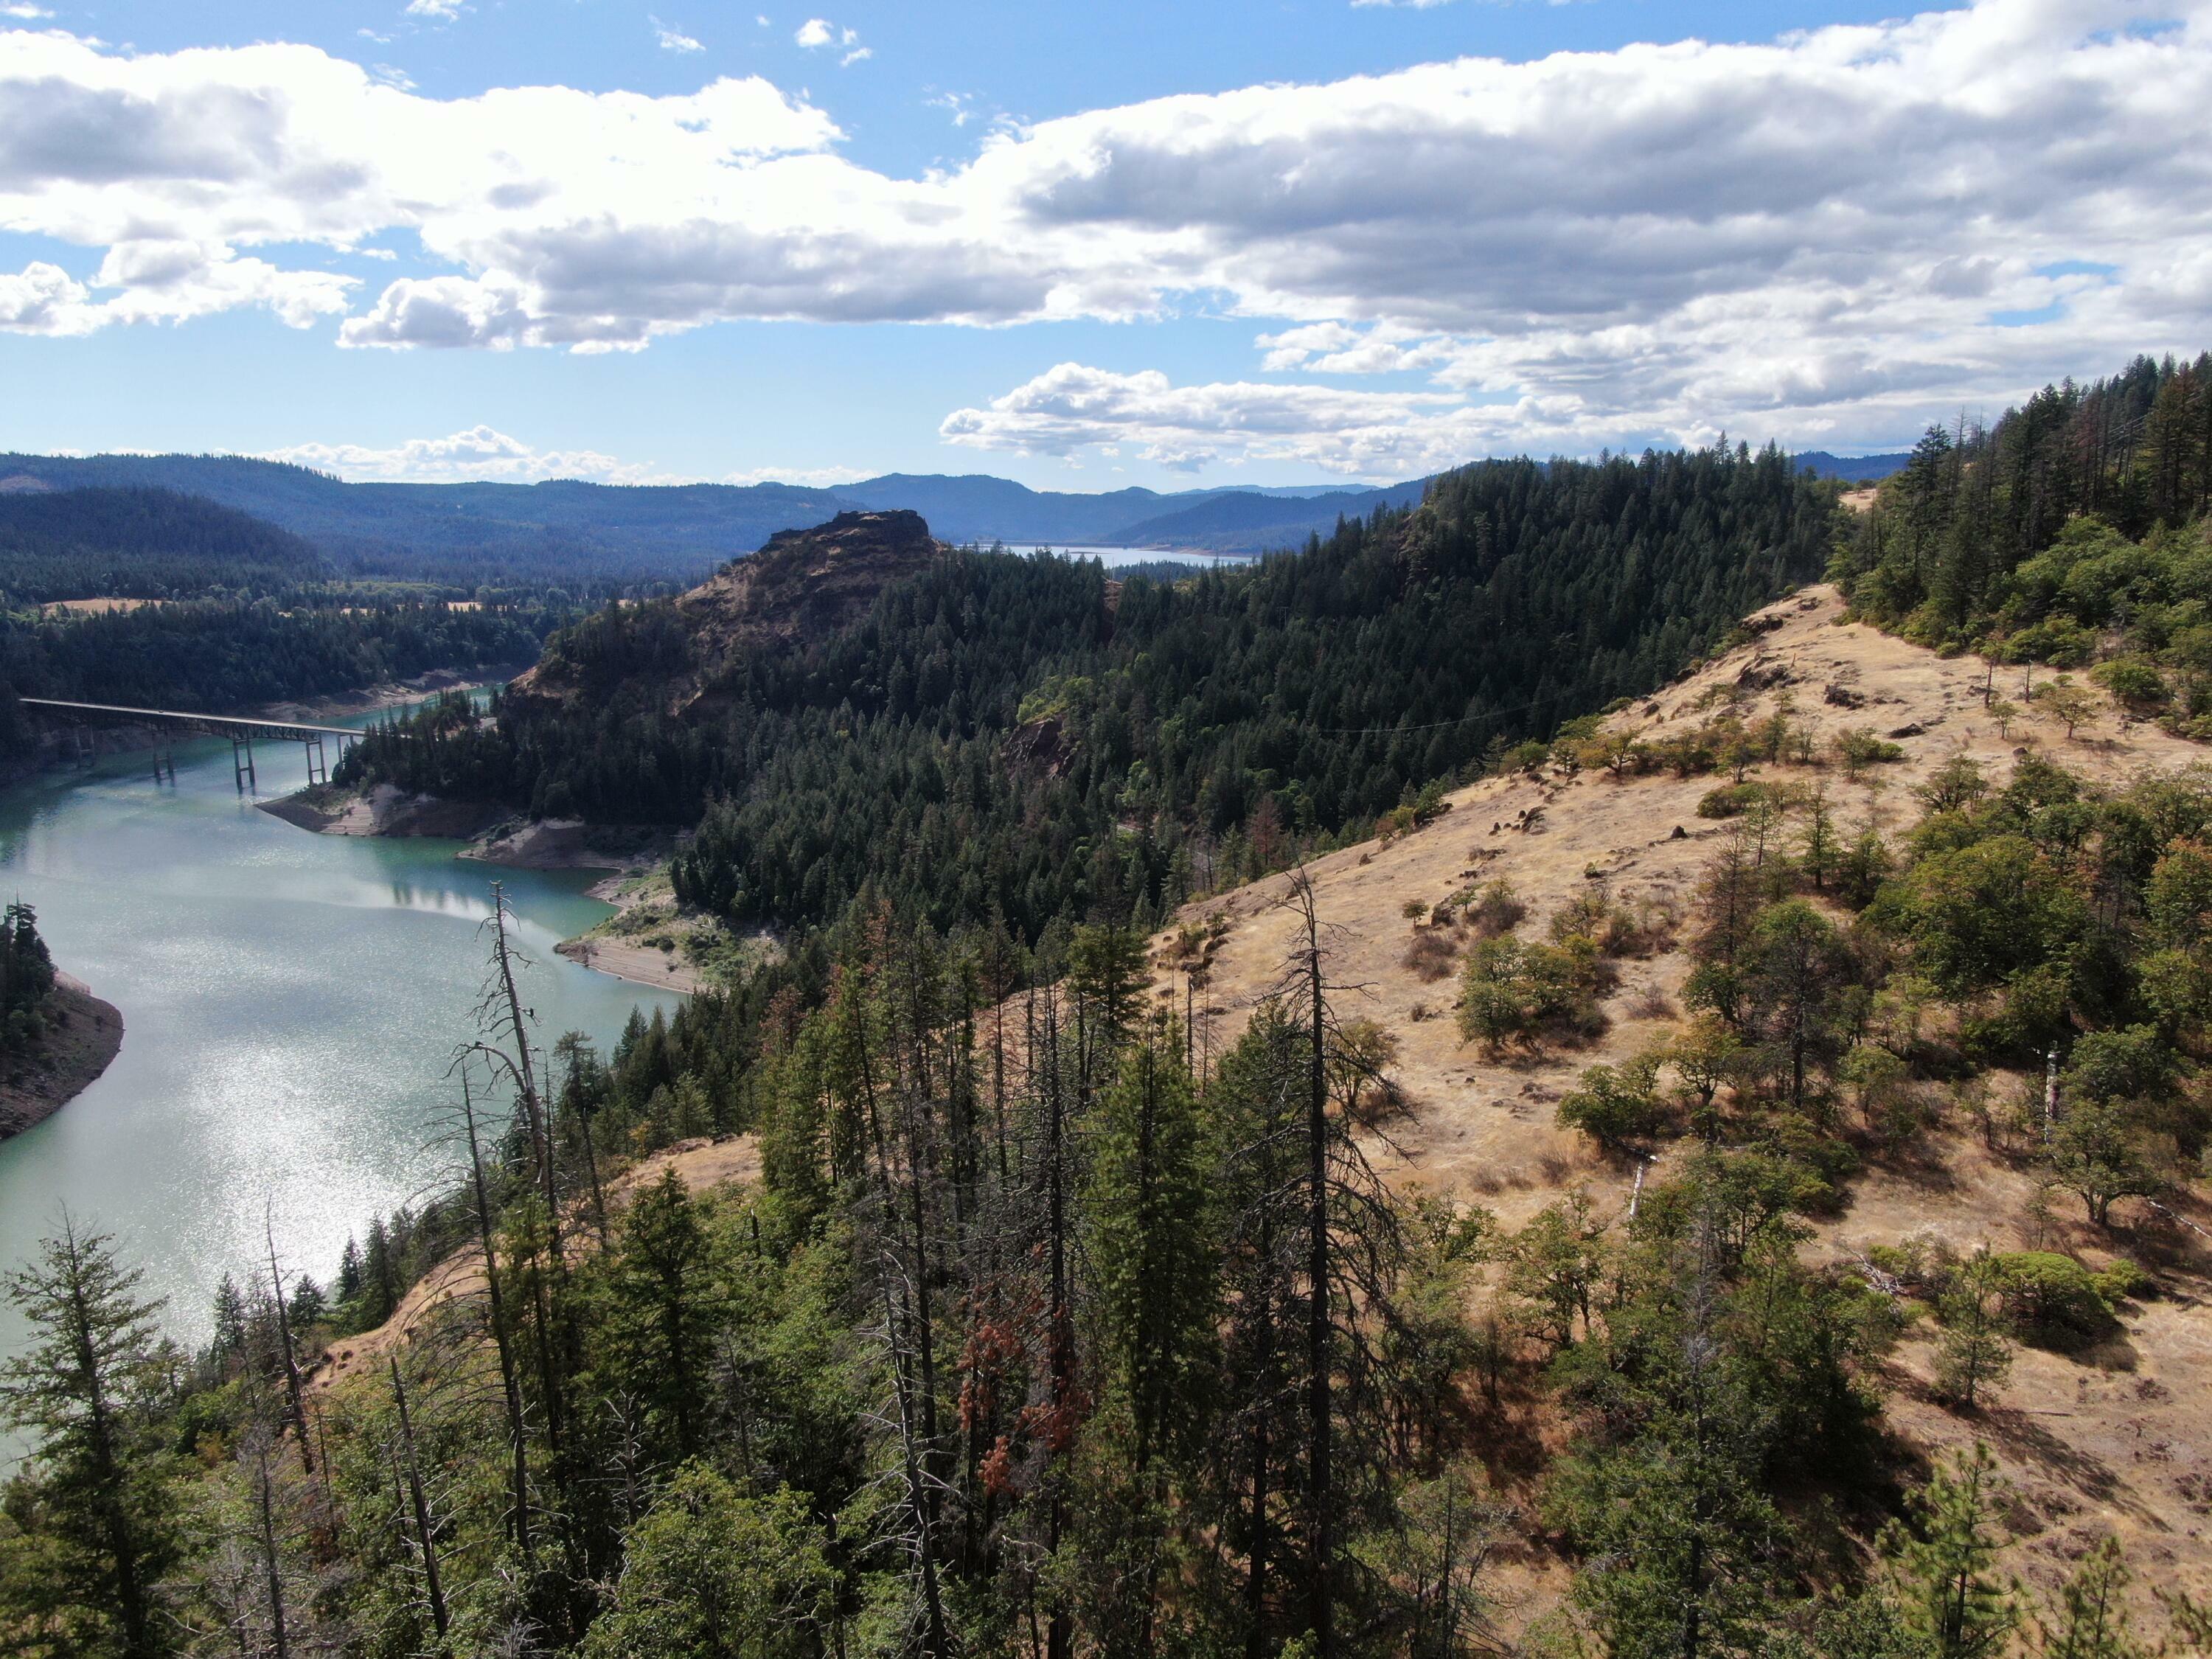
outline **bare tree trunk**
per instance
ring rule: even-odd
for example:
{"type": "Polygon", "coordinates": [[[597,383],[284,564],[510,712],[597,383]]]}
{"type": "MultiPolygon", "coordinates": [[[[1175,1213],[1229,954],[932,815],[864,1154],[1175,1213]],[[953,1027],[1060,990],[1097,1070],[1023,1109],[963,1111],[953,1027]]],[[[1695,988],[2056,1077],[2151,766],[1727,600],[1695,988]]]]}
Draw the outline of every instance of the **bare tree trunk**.
{"type": "Polygon", "coordinates": [[[1310,1283],[1308,1337],[1310,1467],[1309,1523],[1310,1540],[1308,1595],[1310,1621],[1320,1659],[1333,1659],[1335,1650],[1333,1615],[1334,1542],[1332,1538],[1333,1373],[1328,1195],[1325,990],[1316,898],[1310,878],[1301,870],[1295,889],[1305,938],[1301,953],[1310,1007],[1307,1121],[1309,1144],[1307,1273],[1310,1283]]]}
{"type": "Polygon", "coordinates": [[[422,1480],[404,1386],[395,1355],[387,1357],[401,1431],[406,1484],[425,1572],[426,1589],[434,1627],[441,1650],[447,1645],[449,1632],[449,1619],[441,1584],[428,1505],[422,1480]]]}
{"type": "Polygon", "coordinates": [[[923,1651],[928,1659],[947,1659],[951,1650],[937,1570],[933,1505],[928,1497],[921,1451],[918,1448],[908,1358],[888,1277],[883,1282],[887,1334],[893,1347],[895,1388],[898,1405],[903,1471],[907,1486],[909,1511],[917,1535],[916,1551],[928,1626],[923,1651]]]}
{"type": "Polygon", "coordinates": [[[264,1235],[268,1249],[276,1319],[286,1379],[288,1409],[298,1441],[303,1472],[313,1474],[314,1462],[304,1406],[301,1376],[289,1329],[289,1313],[273,1241],[273,1223],[264,1209],[264,1235]]]}
{"type": "MultiPolygon", "coordinates": [[[[1252,1431],[1252,1476],[1246,1600],[1248,1659],[1266,1659],[1267,1650],[1266,1620],[1267,1561],[1267,1510],[1271,1452],[1267,1414],[1264,1409],[1254,1413],[1252,1431]]],[[[1271,1310],[1262,1308],[1262,1319],[1273,1317],[1271,1310]]]]}
{"type": "Polygon", "coordinates": [[[526,1565],[534,1574],[535,1562],[530,1523],[526,1421],[498,1268],[495,1231],[466,1068],[461,1073],[464,1120],[470,1157],[473,1195],[485,1270],[491,1328],[500,1367],[511,1455],[510,1481],[516,1541],[526,1565]]]}
{"type": "Polygon", "coordinates": [[[258,1502],[261,1539],[270,1620],[272,1644],[276,1659],[289,1659],[282,1582],[276,1545],[267,1454],[264,1449],[258,1455],[258,1502]]]}
{"type": "MultiPolygon", "coordinates": [[[[1048,1368],[1053,1409],[1048,1469],[1048,1549],[1055,1555],[1060,1545],[1065,1521],[1060,1442],[1073,1401],[1074,1357],[1066,1258],[1065,1147],[1057,994],[1048,987],[1045,996],[1045,1174],[1048,1184],[1048,1216],[1050,1289],[1048,1368]]],[[[1073,1652],[1073,1628],[1064,1604],[1055,1598],[1048,1621],[1048,1659],[1068,1659],[1073,1652]]]]}

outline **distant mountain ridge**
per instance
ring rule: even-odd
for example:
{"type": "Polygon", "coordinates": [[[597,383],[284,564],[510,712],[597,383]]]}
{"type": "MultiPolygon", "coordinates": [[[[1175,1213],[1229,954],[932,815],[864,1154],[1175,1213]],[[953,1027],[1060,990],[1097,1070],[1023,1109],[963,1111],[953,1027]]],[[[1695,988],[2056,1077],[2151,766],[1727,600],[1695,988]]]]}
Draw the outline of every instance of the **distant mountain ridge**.
{"type": "MultiPolygon", "coordinates": [[[[620,580],[695,580],[728,559],[755,551],[780,531],[821,523],[843,512],[908,510],[921,514],[937,535],[953,544],[1109,546],[1247,554],[1301,545],[1346,520],[1419,500],[1428,478],[1381,488],[1218,488],[1167,493],[1136,487],[1093,494],[1042,491],[992,475],[886,475],[826,489],[777,483],[632,486],[580,482],[414,483],[350,483],[295,465],[240,456],[122,454],[70,457],[0,454],[0,489],[13,494],[93,488],[173,489],[246,513],[312,543],[349,575],[484,580],[523,571],[553,582],[586,574],[620,580]]],[[[1824,476],[1855,481],[1887,476],[1905,457],[1838,458],[1818,451],[1796,459],[1824,476]]]]}
{"type": "Polygon", "coordinates": [[[1909,453],[1893,453],[1856,457],[1839,457],[1820,450],[1799,453],[1795,458],[1800,466],[1812,469],[1819,477],[1846,482],[1877,482],[1902,470],[1911,458],[1909,453]]]}
{"type": "Polygon", "coordinates": [[[161,488],[198,495],[248,514],[313,542],[341,563],[368,574],[401,575],[411,556],[477,555],[502,562],[550,550],[591,556],[636,576],[695,578],[729,558],[754,551],[780,530],[817,524],[847,511],[917,510],[953,543],[1139,546],[1156,544],[1138,528],[1222,496],[1267,506],[1255,519],[1285,527],[1280,540],[1230,538],[1239,552],[1304,541],[1308,526],[1328,530],[1354,500],[1364,513],[1384,492],[1313,489],[1314,510],[1302,514],[1300,495],[1213,489],[1168,494],[1136,487],[1098,494],[1039,491],[994,476],[889,475],[829,489],[780,483],[622,486],[581,482],[416,483],[349,483],[300,465],[245,457],[185,455],[62,457],[0,454],[0,477],[13,493],[102,488],[161,488]]]}

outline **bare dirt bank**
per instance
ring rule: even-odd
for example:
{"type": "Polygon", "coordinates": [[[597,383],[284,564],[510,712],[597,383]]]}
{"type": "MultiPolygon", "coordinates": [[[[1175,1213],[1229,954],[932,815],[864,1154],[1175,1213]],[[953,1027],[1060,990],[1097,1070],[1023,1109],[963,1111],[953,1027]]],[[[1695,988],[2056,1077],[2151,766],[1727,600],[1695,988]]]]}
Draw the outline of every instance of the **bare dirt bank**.
{"type": "Polygon", "coordinates": [[[260,811],[316,833],[355,836],[469,838],[481,833],[502,815],[497,807],[481,803],[444,800],[430,795],[410,793],[387,783],[367,792],[319,785],[279,799],[258,803],[260,811]]]}
{"type": "MultiPolygon", "coordinates": [[[[324,786],[260,804],[262,811],[316,833],[359,836],[448,838],[466,841],[455,857],[500,866],[538,870],[582,869],[607,872],[590,895],[626,914],[639,902],[641,882],[673,849],[671,831],[589,825],[579,820],[515,818],[495,804],[445,800],[381,784],[367,792],[324,786]]],[[[641,985],[690,995],[709,981],[699,963],[672,940],[665,946],[659,933],[642,939],[596,930],[556,945],[558,953],[589,969],[641,985]]]]}
{"type": "Polygon", "coordinates": [[[81,981],[63,975],[50,1004],[47,1036],[29,1053],[0,1062],[0,1140],[26,1129],[58,1110],[101,1075],[119,1050],[124,1024],[118,1009],[94,995],[81,981]]]}

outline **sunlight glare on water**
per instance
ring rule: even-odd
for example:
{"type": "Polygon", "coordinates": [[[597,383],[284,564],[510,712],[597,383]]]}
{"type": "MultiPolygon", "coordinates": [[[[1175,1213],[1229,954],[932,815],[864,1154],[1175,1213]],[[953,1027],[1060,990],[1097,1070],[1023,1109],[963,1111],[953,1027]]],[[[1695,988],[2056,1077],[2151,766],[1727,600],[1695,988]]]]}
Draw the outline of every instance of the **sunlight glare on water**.
{"type": "MultiPolygon", "coordinates": [[[[309,1271],[327,1288],[348,1234],[449,1176],[448,1154],[433,1146],[454,1047],[469,1037],[483,976],[489,881],[505,881],[532,967],[522,982],[543,1048],[572,1028],[610,1048],[634,1006],[673,1007],[674,997],[591,972],[554,955],[553,944],[608,914],[585,893],[593,872],[507,871],[454,858],[452,841],[369,841],[310,834],[239,800],[227,742],[178,749],[176,787],[155,786],[145,756],[115,757],[93,772],[50,777],[0,795],[0,887],[33,904],[57,962],[123,1012],[126,1034],[118,1058],[86,1093],[45,1122],[0,1145],[0,1265],[14,1267],[30,1255],[63,1207],[116,1236],[125,1255],[144,1266],[148,1291],[169,1297],[168,1328],[183,1340],[204,1339],[210,1290],[223,1272],[253,1273],[267,1206],[285,1269],[309,1271]]],[[[297,750],[270,744],[258,755],[264,798],[290,785],[297,750]]],[[[14,1310],[0,1305],[0,1358],[20,1350],[26,1333],[14,1310]]]]}

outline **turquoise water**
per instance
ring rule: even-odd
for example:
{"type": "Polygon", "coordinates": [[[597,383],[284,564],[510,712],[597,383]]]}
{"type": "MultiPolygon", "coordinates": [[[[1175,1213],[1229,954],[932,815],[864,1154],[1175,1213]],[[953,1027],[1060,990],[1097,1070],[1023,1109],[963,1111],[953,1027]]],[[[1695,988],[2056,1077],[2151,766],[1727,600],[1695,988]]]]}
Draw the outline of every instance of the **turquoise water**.
{"type": "MultiPolygon", "coordinates": [[[[574,1028],[610,1046],[635,1005],[673,1006],[673,996],[590,972],[554,955],[553,944],[609,914],[586,893],[592,872],[508,871],[454,859],[452,841],[371,841],[311,834],[255,809],[235,793],[228,742],[203,742],[176,750],[176,785],[156,785],[143,754],[0,793],[0,891],[31,902],[58,963],[124,1013],[122,1051],[100,1080],[46,1121],[0,1145],[0,1267],[27,1257],[62,1208],[116,1235],[122,1250],[145,1267],[148,1291],[170,1297],[170,1328],[185,1340],[205,1336],[209,1294],[222,1273],[252,1273],[267,1209],[284,1267],[312,1273],[327,1287],[349,1232],[450,1176],[450,1152],[433,1146],[453,1048],[469,1037],[483,974],[489,881],[505,881],[532,967],[522,983],[543,1046],[574,1028]]],[[[305,781],[297,746],[262,744],[257,752],[264,798],[305,781]]],[[[20,1350],[25,1334],[14,1310],[0,1305],[0,1358],[20,1350]]]]}

